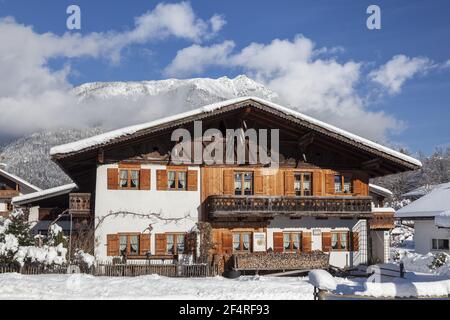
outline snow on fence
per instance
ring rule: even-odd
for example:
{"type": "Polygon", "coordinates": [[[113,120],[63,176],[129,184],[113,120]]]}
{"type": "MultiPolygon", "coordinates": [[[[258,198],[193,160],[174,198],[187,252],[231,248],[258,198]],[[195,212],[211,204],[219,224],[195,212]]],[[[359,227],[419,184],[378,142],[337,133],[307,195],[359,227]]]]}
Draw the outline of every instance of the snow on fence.
{"type": "MultiPolygon", "coordinates": [[[[99,276],[118,277],[130,277],[155,274],[168,277],[212,277],[219,274],[219,270],[217,265],[201,264],[181,265],[183,264],[129,264],[98,263],[87,269],[83,270],[83,273],[99,276]]],[[[41,266],[26,266],[22,267],[10,265],[2,266],[0,264],[0,273],[20,273],[26,275],[53,274],[63,274],[68,273],[69,266],[57,266],[49,268],[45,268],[41,266]]]]}

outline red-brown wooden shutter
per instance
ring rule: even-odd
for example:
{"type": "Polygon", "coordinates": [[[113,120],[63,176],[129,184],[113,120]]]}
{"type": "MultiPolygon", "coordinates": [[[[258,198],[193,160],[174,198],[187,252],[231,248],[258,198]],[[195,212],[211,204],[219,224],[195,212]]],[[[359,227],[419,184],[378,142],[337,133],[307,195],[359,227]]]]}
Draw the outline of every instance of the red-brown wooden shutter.
{"type": "Polygon", "coordinates": [[[155,252],[157,255],[161,255],[166,254],[166,235],[164,234],[155,234],[155,252]]]}
{"type": "Polygon", "coordinates": [[[331,250],[331,232],[322,232],[322,251],[325,252],[330,252],[331,250]]]}
{"type": "Polygon", "coordinates": [[[196,170],[188,170],[187,173],[187,190],[190,191],[197,191],[198,189],[198,171],[196,170]]]}
{"type": "Polygon", "coordinates": [[[120,255],[119,248],[119,235],[115,234],[108,234],[107,237],[107,256],[118,256],[120,255]]]}
{"type": "Polygon", "coordinates": [[[142,255],[147,255],[148,252],[150,252],[150,234],[141,234],[139,238],[139,254],[142,255]]]}
{"type": "Polygon", "coordinates": [[[363,193],[363,183],[360,176],[356,174],[355,174],[353,175],[352,176],[352,192],[357,195],[362,195],[363,193]]]}
{"type": "Polygon", "coordinates": [[[222,232],[222,253],[230,254],[233,252],[233,248],[232,239],[233,236],[231,231],[230,231],[227,230],[222,232]]]}
{"type": "Polygon", "coordinates": [[[291,171],[285,171],[285,195],[290,196],[295,196],[294,183],[294,173],[291,171]]]}
{"type": "Polygon", "coordinates": [[[281,232],[274,232],[273,235],[273,251],[276,252],[283,252],[284,250],[283,233],[281,232]]]}
{"type": "Polygon", "coordinates": [[[352,247],[351,250],[354,251],[359,251],[359,232],[351,232],[351,243],[352,247]]]}
{"type": "Polygon", "coordinates": [[[335,193],[334,184],[334,174],[326,174],[326,179],[325,183],[326,187],[326,193],[329,194],[333,194],[335,193]]]}
{"type": "Polygon", "coordinates": [[[264,187],[263,178],[261,170],[255,170],[254,173],[254,194],[257,195],[262,195],[264,192],[264,187]]]}
{"type": "Polygon", "coordinates": [[[302,232],[302,252],[311,252],[311,232],[302,232]]]}
{"type": "Polygon", "coordinates": [[[233,170],[224,170],[223,175],[223,194],[226,195],[233,195],[234,193],[234,174],[233,170]]]}
{"type": "Polygon", "coordinates": [[[321,196],[322,194],[322,174],[320,170],[315,170],[313,173],[312,181],[313,195],[316,196],[321,196]]]}
{"type": "Polygon", "coordinates": [[[140,173],[140,189],[143,190],[150,190],[150,182],[151,170],[149,169],[141,169],[139,175],[140,173]]]}
{"type": "Polygon", "coordinates": [[[166,190],[168,189],[167,170],[156,170],[157,180],[157,190],[166,190]]]}
{"type": "Polygon", "coordinates": [[[119,182],[118,169],[114,168],[108,168],[107,171],[107,189],[110,190],[117,190],[119,185],[119,182]]]}

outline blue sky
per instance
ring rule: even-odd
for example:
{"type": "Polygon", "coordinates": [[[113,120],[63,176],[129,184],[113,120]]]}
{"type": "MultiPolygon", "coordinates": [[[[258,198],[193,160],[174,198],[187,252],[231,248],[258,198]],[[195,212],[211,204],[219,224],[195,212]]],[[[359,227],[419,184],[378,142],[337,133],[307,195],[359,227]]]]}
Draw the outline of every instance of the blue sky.
{"type": "MultiPolygon", "coordinates": [[[[423,1],[353,1],[349,0],[329,1],[318,0],[312,1],[232,1],[199,0],[189,2],[197,17],[206,20],[215,14],[221,15],[226,23],[214,37],[202,40],[198,45],[209,46],[229,40],[234,41],[234,54],[253,43],[268,44],[275,39],[293,39],[300,34],[314,42],[317,48],[341,48],[335,53],[328,54],[327,58],[342,64],[353,61],[361,64],[358,81],[354,82],[355,89],[359,97],[365,99],[364,110],[368,112],[383,112],[404,123],[405,127],[401,132],[388,134],[389,141],[406,146],[413,152],[420,150],[430,154],[436,146],[450,146],[450,68],[442,67],[450,58],[450,2],[445,0],[423,1]],[[427,59],[434,66],[411,76],[402,83],[400,91],[394,94],[380,91],[367,77],[370,72],[382,66],[397,55],[427,59]],[[381,7],[382,29],[370,31],[366,27],[366,9],[372,3],[381,7]]],[[[134,19],[155,8],[157,1],[92,1],[76,0],[72,1],[50,0],[31,1],[13,0],[0,0],[0,17],[12,16],[18,24],[32,25],[36,34],[51,32],[60,36],[67,32],[65,23],[67,16],[65,12],[68,5],[75,4],[81,6],[82,20],[81,35],[114,30],[118,32],[134,29],[134,19]]],[[[115,81],[165,79],[167,75],[164,70],[174,59],[178,51],[193,45],[195,41],[181,37],[173,37],[162,41],[153,41],[128,45],[123,49],[120,63],[112,63],[108,60],[82,56],[49,58],[47,66],[52,70],[59,70],[69,63],[72,71],[67,77],[67,81],[73,85],[95,81],[115,81]]],[[[207,65],[202,71],[180,76],[216,77],[225,76],[233,77],[249,70],[245,66],[227,63],[207,65]]]]}

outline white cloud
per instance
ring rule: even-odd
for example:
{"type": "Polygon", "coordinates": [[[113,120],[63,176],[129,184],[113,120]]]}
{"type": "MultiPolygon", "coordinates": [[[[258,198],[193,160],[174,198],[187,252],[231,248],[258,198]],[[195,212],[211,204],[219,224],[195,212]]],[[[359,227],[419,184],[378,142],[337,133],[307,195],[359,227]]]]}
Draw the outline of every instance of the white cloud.
{"type": "Polygon", "coordinates": [[[79,57],[104,58],[116,63],[120,61],[121,52],[126,46],[162,40],[171,37],[181,38],[197,43],[212,37],[226,24],[222,16],[214,15],[208,20],[199,19],[188,2],[182,2],[177,4],[159,4],[152,10],[135,19],[133,28],[124,32],[108,32],[80,34],[76,33],[67,33],[61,36],[50,33],[36,33],[32,27],[17,23],[12,17],[0,18],[0,25],[0,96],[0,134],[11,134],[18,135],[53,126],[79,126],[102,122],[111,125],[120,123],[113,120],[110,110],[114,107],[118,119],[128,118],[132,121],[139,122],[139,119],[129,115],[129,105],[118,100],[113,105],[103,104],[79,104],[77,99],[68,93],[72,86],[67,79],[71,69],[69,64],[55,70],[47,66],[50,60],[56,58],[74,58],[79,57]]]}
{"type": "Polygon", "coordinates": [[[416,75],[425,73],[433,67],[433,63],[430,59],[423,57],[418,57],[410,58],[404,55],[396,55],[385,64],[378,69],[374,70],[369,73],[369,78],[387,90],[391,95],[400,93],[403,85],[407,80],[411,79],[416,75]]]}
{"type": "Polygon", "coordinates": [[[362,99],[358,94],[355,88],[361,77],[361,65],[353,60],[342,63],[333,58],[327,57],[327,53],[332,54],[342,50],[335,49],[317,48],[311,40],[302,36],[297,36],[292,41],[276,39],[268,44],[253,43],[237,52],[233,52],[235,43],[228,41],[210,46],[194,45],[179,51],[171,63],[165,70],[166,74],[173,76],[186,76],[203,72],[206,67],[214,65],[224,67],[241,69],[254,78],[278,93],[288,104],[300,111],[367,137],[382,142],[386,142],[386,133],[400,130],[404,126],[402,122],[382,112],[374,112],[368,111],[362,99]]]}

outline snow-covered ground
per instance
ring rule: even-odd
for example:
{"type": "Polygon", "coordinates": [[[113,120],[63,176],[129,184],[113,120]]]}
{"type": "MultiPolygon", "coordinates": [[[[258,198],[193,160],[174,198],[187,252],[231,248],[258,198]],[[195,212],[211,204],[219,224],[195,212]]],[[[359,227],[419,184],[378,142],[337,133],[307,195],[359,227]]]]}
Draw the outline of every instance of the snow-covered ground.
{"type": "Polygon", "coordinates": [[[175,300],[188,299],[192,300],[207,299],[234,299],[239,300],[252,299],[285,300],[294,299],[309,300],[313,299],[313,287],[307,282],[307,278],[292,277],[288,278],[270,277],[243,277],[232,280],[221,277],[209,278],[170,278],[154,275],[131,278],[123,277],[96,277],[82,274],[70,275],[38,275],[30,276],[11,273],[9,274],[0,274],[0,299],[146,299],[162,299],[175,300]]]}

